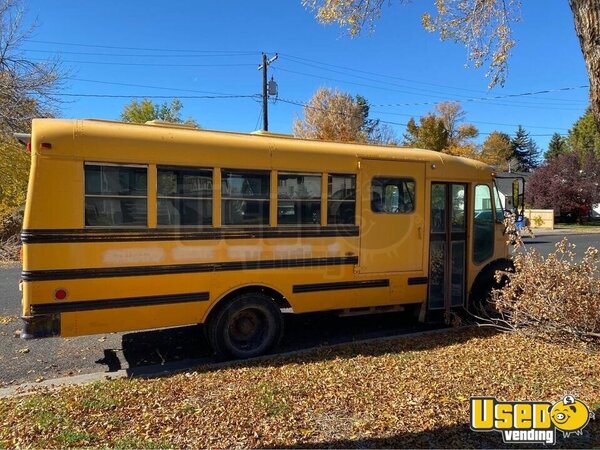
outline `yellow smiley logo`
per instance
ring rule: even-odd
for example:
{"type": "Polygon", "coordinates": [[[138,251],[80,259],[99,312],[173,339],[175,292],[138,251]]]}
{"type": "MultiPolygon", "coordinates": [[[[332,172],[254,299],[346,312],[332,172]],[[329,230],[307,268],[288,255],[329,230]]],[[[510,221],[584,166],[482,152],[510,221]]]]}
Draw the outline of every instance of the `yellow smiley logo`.
{"type": "Polygon", "coordinates": [[[582,431],[588,423],[590,419],[594,417],[594,413],[590,411],[586,404],[569,395],[562,400],[553,405],[550,413],[552,422],[558,430],[562,431],[564,436],[568,437],[571,433],[582,434],[582,431]]]}

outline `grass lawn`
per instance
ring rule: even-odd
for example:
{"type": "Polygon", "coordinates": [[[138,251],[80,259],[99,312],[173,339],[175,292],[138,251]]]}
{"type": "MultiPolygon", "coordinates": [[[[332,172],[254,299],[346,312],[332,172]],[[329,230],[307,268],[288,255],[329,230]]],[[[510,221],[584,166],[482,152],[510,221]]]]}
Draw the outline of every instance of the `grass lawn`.
{"type": "MultiPolygon", "coordinates": [[[[274,357],[266,361],[203,369],[157,379],[119,380],[38,392],[22,397],[0,400],[0,447],[114,447],[118,448],[203,447],[219,448],[242,447],[278,448],[283,447],[505,447],[498,432],[476,433],[469,430],[469,397],[474,396],[495,396],[503,400],[539,400],[558,401],[566,394],[572,394],[584,401],[600,415],[600,354],[559,346],[515,335],[494,333],[488,329],[456,329],[446,333],[318,349],[302,355],[274,357]]],[[[557,447],[600,447],[600,419],[588,424],[582,437],[558,437],[557,447]]]]}
{"type": "Polygon", "coordinates": [[[559,229],[576,231],[595,232],[600,232],[600,220],[596,219],[586,221],[582,224],[574,223],[555,223],[554,229],[559,229]]]}

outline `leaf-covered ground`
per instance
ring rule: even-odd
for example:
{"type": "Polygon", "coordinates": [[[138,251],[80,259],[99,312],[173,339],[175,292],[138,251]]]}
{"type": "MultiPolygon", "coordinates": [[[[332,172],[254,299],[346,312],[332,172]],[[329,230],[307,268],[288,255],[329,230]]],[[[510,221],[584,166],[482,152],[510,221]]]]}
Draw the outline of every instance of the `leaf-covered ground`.
{"type": "Polygon", "coordinates": [[[17,318],[13,316],[6,316],[0,315],[0,325],[5,325],[11,322],[16,320],[17,318]]]}
{"type": "MultiPolygon", "coordinates": [[[[118,448],[163,447],[258,447],[262,448],[277,447],[505,447],[498,433],[476,433],[469,430],[469,397],[485,395],[507,400],[558,400],[568,393],[576,395],[600,413],[600,356],[596,353],[558,346],[515,335],[494,333],[484,329],[468,329],[417,337],[318,349],[310,353],[212,369],[208,368],[158,379],[118,380],[37,393],[23,397],[0,400],[0,447],[114,447],[118,448]]],[[[558,447],[600,447],[600,419],[589,424],[583,437],[558,438],[558,447]]]]}

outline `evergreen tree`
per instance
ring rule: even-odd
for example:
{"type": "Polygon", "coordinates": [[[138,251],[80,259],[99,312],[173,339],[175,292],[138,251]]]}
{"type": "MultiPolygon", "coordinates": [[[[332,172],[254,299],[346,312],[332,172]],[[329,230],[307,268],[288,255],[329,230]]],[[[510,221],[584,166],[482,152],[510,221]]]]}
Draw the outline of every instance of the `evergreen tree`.
{"type": "Polygon", "coordinates": [[[544,156],[545,160],[549,160],[558,156],[568,151],[568,144],[567,139],[562,136],[558,133],[554,133],[549,143],[548,148],[544,156]]]}
{"type": "Polygon", "coordinates": [[[518,170],[516,171],[531,172],[539,165],[539,161],[540,151],[536,143],[531,138],[528,132],[520,125],[519,125],[514,137],[511,140],[511,149],[517,162],[518,167],[514,169],[518,170]]]}

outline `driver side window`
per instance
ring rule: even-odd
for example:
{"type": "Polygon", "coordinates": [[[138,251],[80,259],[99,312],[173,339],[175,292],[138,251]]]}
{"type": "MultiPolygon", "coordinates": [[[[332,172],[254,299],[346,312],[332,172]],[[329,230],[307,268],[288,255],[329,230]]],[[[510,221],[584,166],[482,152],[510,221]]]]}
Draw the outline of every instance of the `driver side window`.
{"type": "Polygon", "coordinates": [[[415,183],[413,179],[403,178],[378,177],[372,179],[371,196],[371,207],[372,211],[377,213],[400,214],[410,213],[414,211],[415,207],[415,183]]]}

